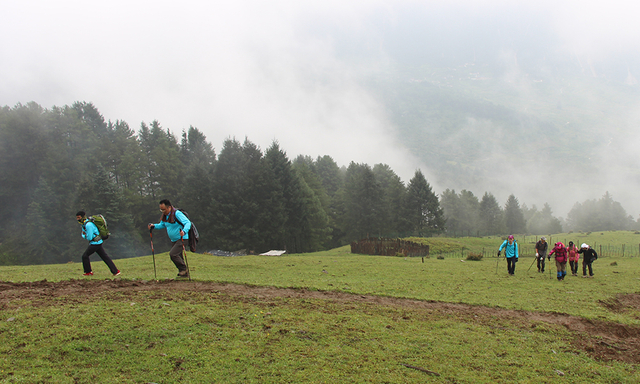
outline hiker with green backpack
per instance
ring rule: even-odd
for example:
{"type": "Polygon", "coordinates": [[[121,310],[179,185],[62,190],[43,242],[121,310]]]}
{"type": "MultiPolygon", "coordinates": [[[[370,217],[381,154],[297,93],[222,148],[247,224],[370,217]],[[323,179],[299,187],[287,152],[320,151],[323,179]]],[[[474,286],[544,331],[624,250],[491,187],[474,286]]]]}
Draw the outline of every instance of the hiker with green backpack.
{"type": "Polygon", "coordinates": [[[112,260],[103,248],[103,241],[110,235],[106,231],[106,222],[101,215],[96,215],[100,217],[96,219],[92,217],[87,218],[85,211],[78,211],[76,214],[76,219],[82,226],[82,237],[90,242],[88,247],[82,256],[82,260],[84,272],[83,276],[92,276],[93,274],[89,256],[96,252],[109,268],[113,276],[117,276],[121,273],[117,268],[112,260]],[[103,232],[102,234],[95,222],[100,222],[100,226],[104,228],[103,232]]]}

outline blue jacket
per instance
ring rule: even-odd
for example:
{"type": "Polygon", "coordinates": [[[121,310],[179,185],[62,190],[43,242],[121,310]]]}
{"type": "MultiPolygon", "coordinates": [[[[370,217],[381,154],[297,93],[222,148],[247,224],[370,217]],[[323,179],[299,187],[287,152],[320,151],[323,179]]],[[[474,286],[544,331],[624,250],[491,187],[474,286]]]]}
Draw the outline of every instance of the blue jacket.
{"type": "Polygon", "coordinates": [[[104,243],[101,237],[98,229],[96,225],[92,222],[86,219],[82,225],[83,230],[82,231],[82,237],[87,240],[89,240],[91,245],[98,245],[104,243]],[[94,240],[97,236],[98,240],[94,240]]]}
{"type": "Polygon", "coordinates": [[[507,239],[502,244],[499,249],[500,252],[501,251],[505,248],[505,256],[506,258],[510,258],[514,257],[518,258],[518,246],[516,241],[514,240],[513,244],[509,244],[507,239]]]}
{"type": "Polygon", "coordinates": [[[191,226],[190,220],[180,211],[174,208],[175,212],[175,219],[174,223],[169,222],[171,213],[164,218],[160,223],[154,224],[154,227],[158,229],[166,228],[168,236],[173,243],[181,239],[180,232],[181,229],[184,233],[183,240],[188,240],[188,232],[191,226]]]}

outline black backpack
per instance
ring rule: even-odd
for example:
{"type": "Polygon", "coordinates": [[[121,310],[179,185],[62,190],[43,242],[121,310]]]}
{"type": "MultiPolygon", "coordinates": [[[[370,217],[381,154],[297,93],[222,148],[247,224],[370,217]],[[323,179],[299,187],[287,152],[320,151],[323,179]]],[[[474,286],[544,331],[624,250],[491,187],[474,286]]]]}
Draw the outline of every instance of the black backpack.
{"type": "MultiPolygon", "coordinates": [[[[199,240],[199,233],[193,221],[191,221],[191,226],[188,232],[188,242],[189,248],[191,252],[196,252],[196,247],[199,240]]],[[[184,210],[179,208],[175,208],[181,212],[190,220],[188,213],[184,210]]],[[[184,224],[181,223],[176,216],[176,220],[184,229],[184,224]]]]}

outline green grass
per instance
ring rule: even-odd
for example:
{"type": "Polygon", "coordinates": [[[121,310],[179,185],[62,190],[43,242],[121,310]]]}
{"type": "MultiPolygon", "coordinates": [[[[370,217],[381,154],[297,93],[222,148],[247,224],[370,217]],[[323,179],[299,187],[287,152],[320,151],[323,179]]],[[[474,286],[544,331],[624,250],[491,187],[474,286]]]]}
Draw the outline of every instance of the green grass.
{"type": "Polygon", "coordinates": [[[3,311],[16,312],[14,322],[0,321],[0,330],[4,341],[0,349],[0,379],[6,382],[104,383],[139,382],[171,383],[182,382],[196,383],[211,382],[248,383],[401,382],[471,383],[548,382],[558,379],[558,370],[564,373],[563,381],[571,383],[590,382],[613,383],[638,382],[640,375],[632,366],[618,363],[601,363],[579,354],[568,343],[568,333],[559,327],[539,326],[532,328],[508,320],[492,325],[489,321],[448,313],[392,308],[360,303],[337,303],[318,300],[283,298],[268,299],[246,298],[239,300],[221,294],[154,292],[129,294],[108,294],[84,304],[72,304],[64,299],[55,299],[49,306],[31,309],[18,302],[3,311]],[[440,374],[434,377],[401,364],[421,367],[440,374]]]}
{"type": "MultiPolygon", "coordinates": [[[[21,299],[6,301],[0,309],[0,382],[129,383],[225,382],[234,383],[330,382],[539,383],[557,381],[572,383],[640,383],[640,375],[635,365],[594,360],[572,344],[574,336],[562,326],[496,317],[479,310],[477,314],[359,302],[290,297],[234,296],[219,292],[173,291],[160,288],[150,291],[106,291],[83,297],[53,297],[49,300],[21,299]],[[436,376],[401,365],[419,366],[441,375],[436,376]]],[[[640,274],[640,257],[603,257],[594,263],[595,279],[568,277],[562,282],[535,271],[531,257],[522,257],[512,278],[507,275],[504,259],[497,261],[492,252],[480,261],[467,261],[464,257],[413,258],[352,255],[347,246],[333,250],[303,255],[220,257],[188,253],[188,260],[194,280],[327,291],[477,305],[498,308],[560,313],[640,327],[640,311],[611,312],[600,304],[620,294],[637,293],[640,274]]],[[[14,282],[112,279],[107,267],[100,261],[93,261],[94,277],[83,279],[81,263],[38,266],[0,267],[1,279],[14,282]]],[[[127,280],[153,280],[153,257],[144,257],[115,260],[127,280]]],[[[436,239],[438,246],[450,244],[471,250],[481,247],[498,248],[501,238],[463,238],[455,239],[436,239]]],[[[166,253],[155,255],[158,279],[173,279],[177,271],[166,253]]],[[[625,242],[638,236],[632,233],[613,232],[603,234],[572,234],[578,242],[609,238],[625,242]]]]}

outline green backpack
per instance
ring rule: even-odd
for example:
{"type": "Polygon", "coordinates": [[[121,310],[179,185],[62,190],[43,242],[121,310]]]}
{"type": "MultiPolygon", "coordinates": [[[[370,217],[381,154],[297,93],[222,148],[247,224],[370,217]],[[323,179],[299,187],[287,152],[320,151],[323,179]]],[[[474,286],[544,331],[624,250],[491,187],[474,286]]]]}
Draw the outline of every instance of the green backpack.
{"type": "Polygon", "coordinates": [[[95,224],[98,229],[100,236],[101,239],[104,240],[108,239],[110,235],[110,233],[107,226],[107,222],[103,215],[99,214],[91,216],[90,215],[87,219],[95,224]]]}

